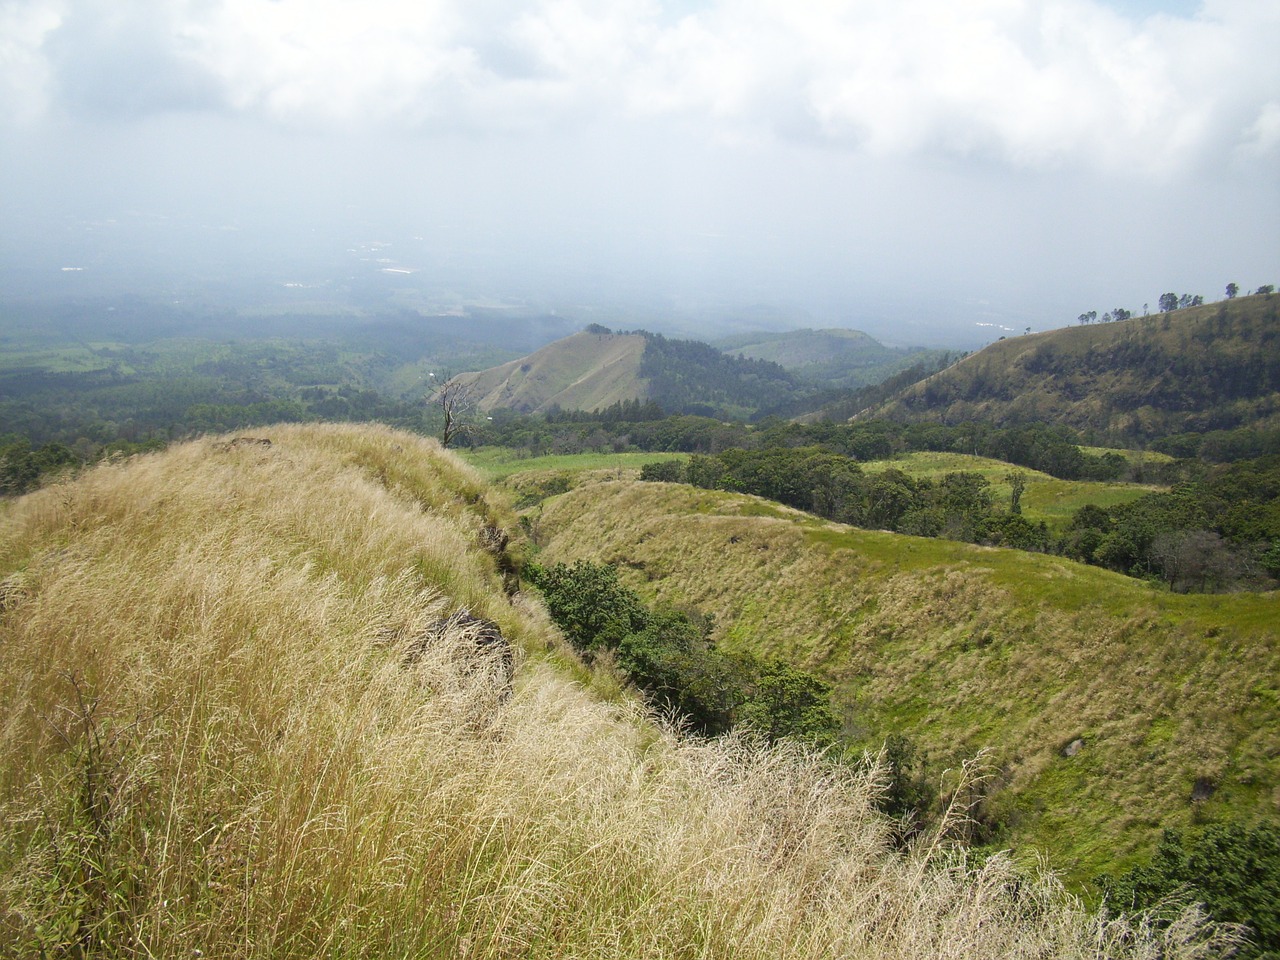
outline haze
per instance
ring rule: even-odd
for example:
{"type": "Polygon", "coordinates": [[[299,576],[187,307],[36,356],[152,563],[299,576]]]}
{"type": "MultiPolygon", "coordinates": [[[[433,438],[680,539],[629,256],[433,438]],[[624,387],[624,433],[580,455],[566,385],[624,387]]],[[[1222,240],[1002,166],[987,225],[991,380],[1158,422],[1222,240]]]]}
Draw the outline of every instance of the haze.
{"type": "Polygon", "coordinates": [[[1280,5],[1271,0],[1106,3],[1087,0],[927,0],[797,3],[786,0],[457,2],[6,0],[0,3],[0,256],[9,297],[145,296],[291,304],[302,311],[401,309],[462,314],[479,304],[709,336],[728,327],[850,326],[890,341],[969,346],[1011,330],[1063,326],[1084,310],[1140,309],[1168,290],[1218,297],[1229,280],[1246,289],[1280,280],[1280,5]]]}

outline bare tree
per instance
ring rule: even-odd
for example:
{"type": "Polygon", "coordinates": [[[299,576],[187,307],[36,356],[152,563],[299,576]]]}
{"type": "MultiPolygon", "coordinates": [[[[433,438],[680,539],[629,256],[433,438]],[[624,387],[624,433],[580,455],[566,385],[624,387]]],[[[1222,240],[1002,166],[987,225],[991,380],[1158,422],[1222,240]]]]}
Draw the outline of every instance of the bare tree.
{"type": "Polygon", "coordinates": [[[431,398],[431,402],[439,408],[443,416],[443,426],[440,439],[443,447],[449,447],[452,442],[466,431],[467,426],[462,420],[474,404],[472,385],[455,376],[446,379],[440,384],[431,398]]]}

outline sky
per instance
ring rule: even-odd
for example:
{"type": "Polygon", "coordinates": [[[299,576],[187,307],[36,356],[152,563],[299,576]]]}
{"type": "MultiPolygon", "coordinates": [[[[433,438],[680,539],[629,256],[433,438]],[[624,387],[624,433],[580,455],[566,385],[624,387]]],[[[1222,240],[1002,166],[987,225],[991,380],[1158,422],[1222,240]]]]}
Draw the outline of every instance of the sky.
{"type": "Polygon", "coordinates": [[[561,313],[621,326],[713,331],[724,326],[849,326],[893,342],[967,346],[1007,331],[1065,326],[1084,310],[1141,309],[1169,290],[1220,298],[1227,281],[1246,289],[1280,280],[1280,3],[1270,0],[314,0],[0,0],[0,250],[13,291],[85,292],[102,283],[177,297],[238,279],[259,284],[242,297],[372,298],[427,312],[461,311],[476,305],[561,313]]]}

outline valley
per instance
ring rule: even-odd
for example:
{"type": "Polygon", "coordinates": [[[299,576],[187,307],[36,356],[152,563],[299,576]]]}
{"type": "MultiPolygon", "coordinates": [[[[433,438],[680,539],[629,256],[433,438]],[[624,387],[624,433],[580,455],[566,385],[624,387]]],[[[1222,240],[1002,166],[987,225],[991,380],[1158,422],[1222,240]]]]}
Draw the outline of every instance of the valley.
{"type": "MultiPolygon", "coordinates": [[[[851,788],[842,817],[874,838],[872,860],[845,861],[846,832],[812,862],[888,877],[901,866],[944,872],[951,855],[974,858],[954,880],[981,885],[987,869],[1033,884],[1046,863],[1060,879],[1052,911],[1102,923],[1098,909],[1155,910],[1166,897],[1202,898],[1215,918],[1249,923],[1259,953],[1276,935],[1260,905],[1241,913],[1214,884],[1246,856],[1268,862],[1280,818],[1280,605],[1280,430],[1274,418],[1273,294],[1082,330],[1070,328],[1003,341],[962,360],[883,348],[861,335],[738,338],[743,357],[698,342],[592,326],[517,356],[501,322],[466,334],[438,320],[378,319],[357,332],[289,326],[229,337],[208,317],[198,336],[175,337],[174,316],[155,311],[151,331],[121,337],[113,319],[13,326],[0,361],[1,640],[14,654],[9,683],[47,715],[79,716],[79,733],[0,740],[4,801],[22,817],[53,816],[53,833],[15,828],[0,849],[0,871],[24,905],[0,924],[33,945],[70,909],[97,931],[135,929],[141,913],[74,862],[49,901],[23,864],[46,863],[88,824],[146,912],[172,893],[143,851],[154,830],[187,831],[198,797],[172,822],[129,786],[146,780],[147,744],[170,743],[168,721],[139,721],[142,741],[112,740],[108,762],[95,717],[149,716],[160,692],[189,706],[184,724],[214,731],[233,701],[209,700],[144,665],[204,636],[230,659],[299,656],[271,620],[293,601],[232,599],[219,584],[280,576],[300,597],[327,590],[370,619],[341,627],[309,677],[337,712],[299,692],[248,709],[253,723],[204,748],[246,758],[236,777],[271,792],[269,727],[283,731],[304,764],[320,763],[306,729],[352,729],[343,780],[319,778],[334,816],[353,817],[345,796],[373,806],[421,801],[359,794],[363,754],[394,756],[366,717],[387,715],[371,682],[463,743],[488,778],[463,660],[436,663],[416,693],[391,680],[383,643],[420,647],[464,614],[510,641],[514,706],[482,709],[525,748],[560,770],[600,763],[552,717],[583,715],[623,781],[648,768],[651,751],[723,751],[768,763],[801,762],[851,788]],[[861,387],[813,380],[813,341],[865,349],[849,376],[889,363],[861,387]],[[126,823],[66,789],[83,763],[109,763],[112,803],[146,812],[126,823]],[[167,568],[178,581],[145,574],[121,614],[138,642],[100,626],[113,572],[167,568]],[[137,569],[111,545],[154,534],[161,514],[175,529],[137,569]],[[216,566],[205,575],[180,537],[204,524],[216,566]],[[56,607],[81,569],[95,569],[91,594],[56,607]],[[1242,368],[1225,406],[1208,401],[1242,368]],[[1179,405],[1159,399],[1188,375],[1179,405]],[[58,617],[88,626],[49,636],[58,617]],[[1191,877],[1169,864],[1208,863],[1191,877]],[[77,637],[112,637],[101,651],[77,637]],[[533,744],[535,728],[562,752],[533,744]]],[[[573,820],[567,858],[516,837],[490,849],[495,865],[530,856],[603,891],[619,882],[572,868],[599,823],[573,820]]],[[[239,843],[252,870],[287,889],[291,870],[252,839],[297,818],[275,806],[239,843]]],[[[462,932],[415,914],[440,941],[515,934],[482,909],[462,932]]],[[[223,882],[243,867],[208,860],[193,835],[181,855],[223,882]]],[[[216,683],[285,689],[284,679],[261,666],[216,683]]],[[[230,908],[210,893],[183,922],[214,937],[207,916],[230,908]]],[[[510,865],[488,875],[462,854],[458,864],[492,898],[510,865]]],[[[1267,874],[1242,880],[1250,904],[1274,896],[1267,874]]],[[[437,812],[458,846],[475,843],[471,826],[437,812]]],[[[193,769],[161,750],[169,791],[193,769]]],[[[264,923],[279,902],[267,889],[245,922],[264,923]]],[[[509,787],[534,805],[554,797],[533,782],[509,787]]],[[[716,789],[696,777],[679,788],[715,804],[716,789]]],[[[412,817],[395,829],[434,856],[412,817]]],[[[755,897],[795,878],[764,871],[755,897]]],[[[354,853],[345,862],[351,879],[377,869],[354,853]]],[[[599,918],[631,910],[601,892],[599,918]]],[[[809,811],[795,828],[817,830],[827,813],[809,811]]],[[[157,865],[186,884],[186,860],[157,865]]],[[[306,913],[291,936],[312,945],[306,913]]],[[[406,918],[405,905],[386,900],[377,909],[406,918]]],[[[341,890],[325,910],[351,909],[341,890]]],[[[1153,936],[1185,929],[1156,921],[1153,936]]]]}

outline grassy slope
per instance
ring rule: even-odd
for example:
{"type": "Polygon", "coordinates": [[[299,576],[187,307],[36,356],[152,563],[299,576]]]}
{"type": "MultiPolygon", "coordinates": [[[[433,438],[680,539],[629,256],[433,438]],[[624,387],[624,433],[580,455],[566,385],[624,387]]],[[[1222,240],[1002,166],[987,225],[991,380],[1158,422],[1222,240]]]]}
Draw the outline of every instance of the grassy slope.
{"type": "Polygon", "coordinates": [[[627,705],[591,698],[536,603],[504,599],[492,558],[475,547],[482,526],[507,516],[473,472],[429,441],[376,427],[272,427],[270,448],[205,440],[95,470],[76,480],[0,505],[0,875],[0,953],[6,956],[189,957],[834,957],[1192,957],[1192,952],[1090,917],[1053,886],[1015,883],[1004,860],[938,870],[950,860],[932,841],[896,855],[870,805],[871,782],[790,751],[759,752],[740,742],[688,743],[652,728],[627,705]],[[449,630],[412,665],[405,656],[433,619],[464,606],[496,621],[517,646],[517,684],[509,700],[477,671],[475,643],[449,630]]]}
{"type": "Polygon", "coordinates": [[[581,332],[549,345],[524,358],[477,373],[463,375],[462,379],[471,384],[481,410],[501,407],[529,411],[544,411],[554,405],[567,409],[595,410],[621,400],[642,399],[647,395],[645,383],[637,376],[646,340],[640,335],[606,335],[581,332]]]}
{"type": "Polygon", "coordinates": [[[1041,472],[1019,467],[999,460],[963,454],[940,452],[917,452],[889,460],[861,463],[864,470],[874,472],[894,468],[912,476],[937,480],[947,473],[962,471],[979,473],[990,482],[993,500],[998,509],[1007,510],[1011,499],[1011,487],[1006,478],[1012,471],[1020,471],[1027,480],[1021,503],[1023,515],[1033,522],[1045,521],[1054,532],[1061,532],[1077,509],[1087,504],[1108,507],[1131,501],[1160,488],[1137,484],[1062,480],[1041,472]]]}
{"type": "Polygon", "coordinates": [[[1186,400],[1180,395],[1190,379],[1181,364],[1209,357],[1204,345],[1212,345],[1219,378],[1231,379],[1234,362],[1274,348],[1276,295],[1245,297],[1117,323],[1076,326],[1001,340],[903,392],[873,415],[954,423],[973,419],[996,424],[1050,422],[1140,439],[1171,433],[1273,420],[1280,415],[1280,394],[1264,388],[1249,397],[1232,402],[1208,402],[1200,395],[1186,400]],[[1158,360],[1152,369],[1142,370],[1139,364],[1158,360]],[[1127,351],[1128,360],[1119,363],[1114,358],[1127,351]]]}
{"type": "Polygon", "coordinates": [[[1115,574],[1051,557],[859,530],[822,522],[757,499],[666,484],[607,482],[583,486],[544,504],[539,528],[547,560],[589,559],[618,563],[631,584],[665,603],[689,603],[717,614],[719,639],[726,647],[782,655],[833,680],[849,713],[850,725],[872,745],[889,732],[902,731],[918,741],[937,765],[950,765],[988,749],[1000,791],[994,809],[1012,824],[1012,843],[1048,853],[1054,866],[1081,880],[1150,849],[1161,826],[1185,823],[1194,815],[1275,816],[1280,810],[1280,699],[1273,678],[1280,674],[1280,596],[1271,595],[1174,596],[1115,574]],[[1195,812],[1189,797],[1199,777],[1211,779],[1217,792],[1195,812]],[[1060,751],[1079,737],[1086,747],[1070,759],[1060,751]]]}
{"type": "MultiPolygon", "coordinates": [[[[1063,529],[1077,509],[1089,503],[1105,507],[1134,500],[1159,487],[1134,484],[1063,480],[1002,461],[962,454],[924,452],[907,454],[891,460],[869,461],[859,465],[868,472],[897,469],[912,476],[937,479],[949,472],[966,471],[981,473],[990,483],[996,509],[1007,510],[1012,491],[1006,478],[1011,471],[1020,470],[1028,482],[1021,501],[1024,516],[1033,521],[1044,520],[1055,533],[1063,529]]],[[[634,479],[643,464],[661,461],[687,459],[687,454],[654,452],[582,454],[521,457],[517,451],[494,447],[459,453],[488,480],[504,482],[514,490],[524,484],[545,482],[552,474],[562,474],[571,485],[576,485],[576,477],[585,471],[613,471],[615,479],[634,479]]]]}

